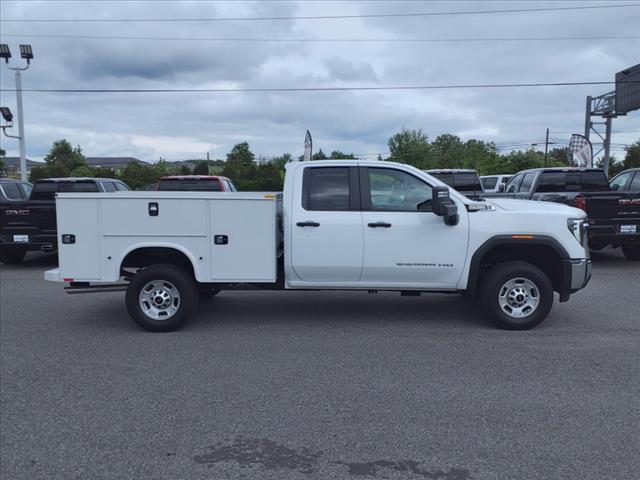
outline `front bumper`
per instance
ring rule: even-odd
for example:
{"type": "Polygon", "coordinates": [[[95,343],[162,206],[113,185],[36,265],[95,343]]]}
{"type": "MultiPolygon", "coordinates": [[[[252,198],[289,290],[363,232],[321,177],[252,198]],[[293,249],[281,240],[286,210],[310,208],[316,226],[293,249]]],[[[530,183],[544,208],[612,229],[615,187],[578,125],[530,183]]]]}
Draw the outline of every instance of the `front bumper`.
{"type": "Polygon", "coordinates": [[[569,259],[563,260],[563,285],[561,290],[559,293],[561,302],[568,301],[570,295],[585,287],[590,282],[592,271],[592,261],[588,258],[584,259],[569,259]]]}

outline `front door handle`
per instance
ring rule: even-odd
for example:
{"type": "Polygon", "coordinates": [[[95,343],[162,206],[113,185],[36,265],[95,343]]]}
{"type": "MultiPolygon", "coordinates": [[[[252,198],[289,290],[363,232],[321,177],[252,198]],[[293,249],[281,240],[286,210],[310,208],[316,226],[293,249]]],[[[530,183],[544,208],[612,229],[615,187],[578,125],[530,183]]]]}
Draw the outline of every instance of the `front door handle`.
{"type": "Polygon", "coordinates": [[[296,225],[300,227],[319,227],[320,225],[320,223],[312,221],[307,221],[303,222],[297,222],[296,225]]]}
{"type": "Polygon", "coordinates": [[[392,225],[390,223],[379,221],[380,222],[376,222],[368,223],[368,227],[375,228],[390,228],[392,225]]]}

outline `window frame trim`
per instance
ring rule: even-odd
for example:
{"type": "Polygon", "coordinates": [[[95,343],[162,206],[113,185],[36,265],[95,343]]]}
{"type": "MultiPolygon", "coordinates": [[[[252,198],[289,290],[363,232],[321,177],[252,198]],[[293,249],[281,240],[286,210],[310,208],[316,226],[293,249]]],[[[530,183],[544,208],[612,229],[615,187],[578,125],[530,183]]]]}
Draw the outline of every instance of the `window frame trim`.
{"type": "Polygon", "coordinates": [[[358,166],[322,165],[317,166],[304,166],[303,176],[301,205],[303,210],[313,212],[338,212],[361,211],[361,197],[359,185],[360,184],[358,166]],[[346,169],[348,174],[349,190],[349,209],[326,210],[312,209],[309,207],[310,201],[310,188],[309,188],[311,169],[346,169]]]}
{"type": "MultiPolygon", "coordinates": [[[[433,188],[435,187],[423,179],[406,170],[389,167],[372,167],[364,166],[360,168],[360,181],[361,203],[363,212],[372,212],[407,213],[433,213],[432,211],[406,210],[375,210],[372,208],[370,187],[369,182],[369,170],[391,170],[404,173],[412,177],[426,185],[432,190],[432,199],[433,197],[433,188]]],[[[449,186],[452,190],[454,188],[449,186]]]]}

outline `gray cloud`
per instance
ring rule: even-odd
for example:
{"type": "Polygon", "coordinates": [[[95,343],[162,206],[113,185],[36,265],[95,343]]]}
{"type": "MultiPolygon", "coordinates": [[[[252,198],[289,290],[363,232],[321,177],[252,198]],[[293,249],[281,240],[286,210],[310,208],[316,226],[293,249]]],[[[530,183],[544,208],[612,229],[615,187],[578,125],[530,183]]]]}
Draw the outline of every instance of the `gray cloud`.
{"type": "MultiPolygon", "coordinates": [[[[560,132],[582,131],[585,96],[605,93],[607,87],[567,87],[563,88],[342,92],[141,94],[24,94],[28,156],[42,157],[56,138],[65,137],[92,155],[131,155],[154,161],[160,156],[173,159],[204,155],[207,149],[220,159],[239,141],[248,140],[256,154],[271,156],[287,152],[301,154],[304,130],[311,129],[316,147],[359,153],[385,153],[387,138],[402,127],[421,128],[432,138],[441,133],[452,132],[498,142],[539,140],[547,127],[560,132]]],[[[17,52],[17,43],[32,43],[36,58],[24,77],[24,88],[100,88],[287,87],[411,85],[606,80],[624,68],[639,62],[640,42],[633,41],[417,43],[406,42],[369,43],[193,42],[23,38],[1,37],[17,52]]],[[[312,37],[366,38],[568,36],[594,36],[594,25],[615,25],[614,35],[638,34],[640,8],[502,15],[305,21],[87,24],[2,24],[2,33],[33,33],[141,36],[286,38],[312,37]]],[[[98,2],[0,2],[2,17],[169,17],[264,16],[482,9],[505,8],[505,2],[98,2]]],[[[614,131],[640,131],[640,111],[614,120],[614,131]]],[[[0,86],[13,89],[13,76],[0,64],[0,86]]],[[[16,110],[13,92],[0,92],[0,102],[16,110]]],[[[521,1],[518,7],[558,6],[558,2],[521,1]]],[[[615,134],[613,142],[632,142],[639,134],[615,134]]],[[[1,146],[14,155],[18,148],[15,142],[3,137],[1,146]]],[[[566,5],[601,2],[561,2],[566,5]]]]}

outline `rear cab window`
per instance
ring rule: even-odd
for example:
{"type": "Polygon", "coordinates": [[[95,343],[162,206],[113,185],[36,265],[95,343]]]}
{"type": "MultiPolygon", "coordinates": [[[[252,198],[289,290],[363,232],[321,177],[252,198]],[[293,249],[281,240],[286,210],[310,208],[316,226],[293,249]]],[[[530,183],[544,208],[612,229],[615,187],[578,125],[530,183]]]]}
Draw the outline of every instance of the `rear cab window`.
{"type": "Polygon", "coordinates": [[[57,182],[45,181],[43,182],[36,182],[31,193],[30,200],[38,200],[42,201],[53,200],[55,199],[55,194],[59,192],[97,192],[99,191],[97,183],[94,181],[67,182],[63,181],[57,182]]]}
{"type": "Polygon", "coordinates": [[[543,172],[537,190],[539,192],[576,192],[599,191],[609,191],[610,188],[606,177],[602,171],[556,171],[552,172],[543,172]]]}
{"type": "Polygon", "coordinates": [[[162,179],[158,184],[158,191],[202,191],[217,192],[222,191],[220,180],[215,179],[183,179],[185,180],[177,179],[162,179]]]}
{"type": "Polygon", "coordinates": [[[454,184],[453,186],[456,190],[468,192],[469,191],[484,191],[479,177],[476,173],[472,172],[457,172],[453,174],[454,180],[454,184]]]}

